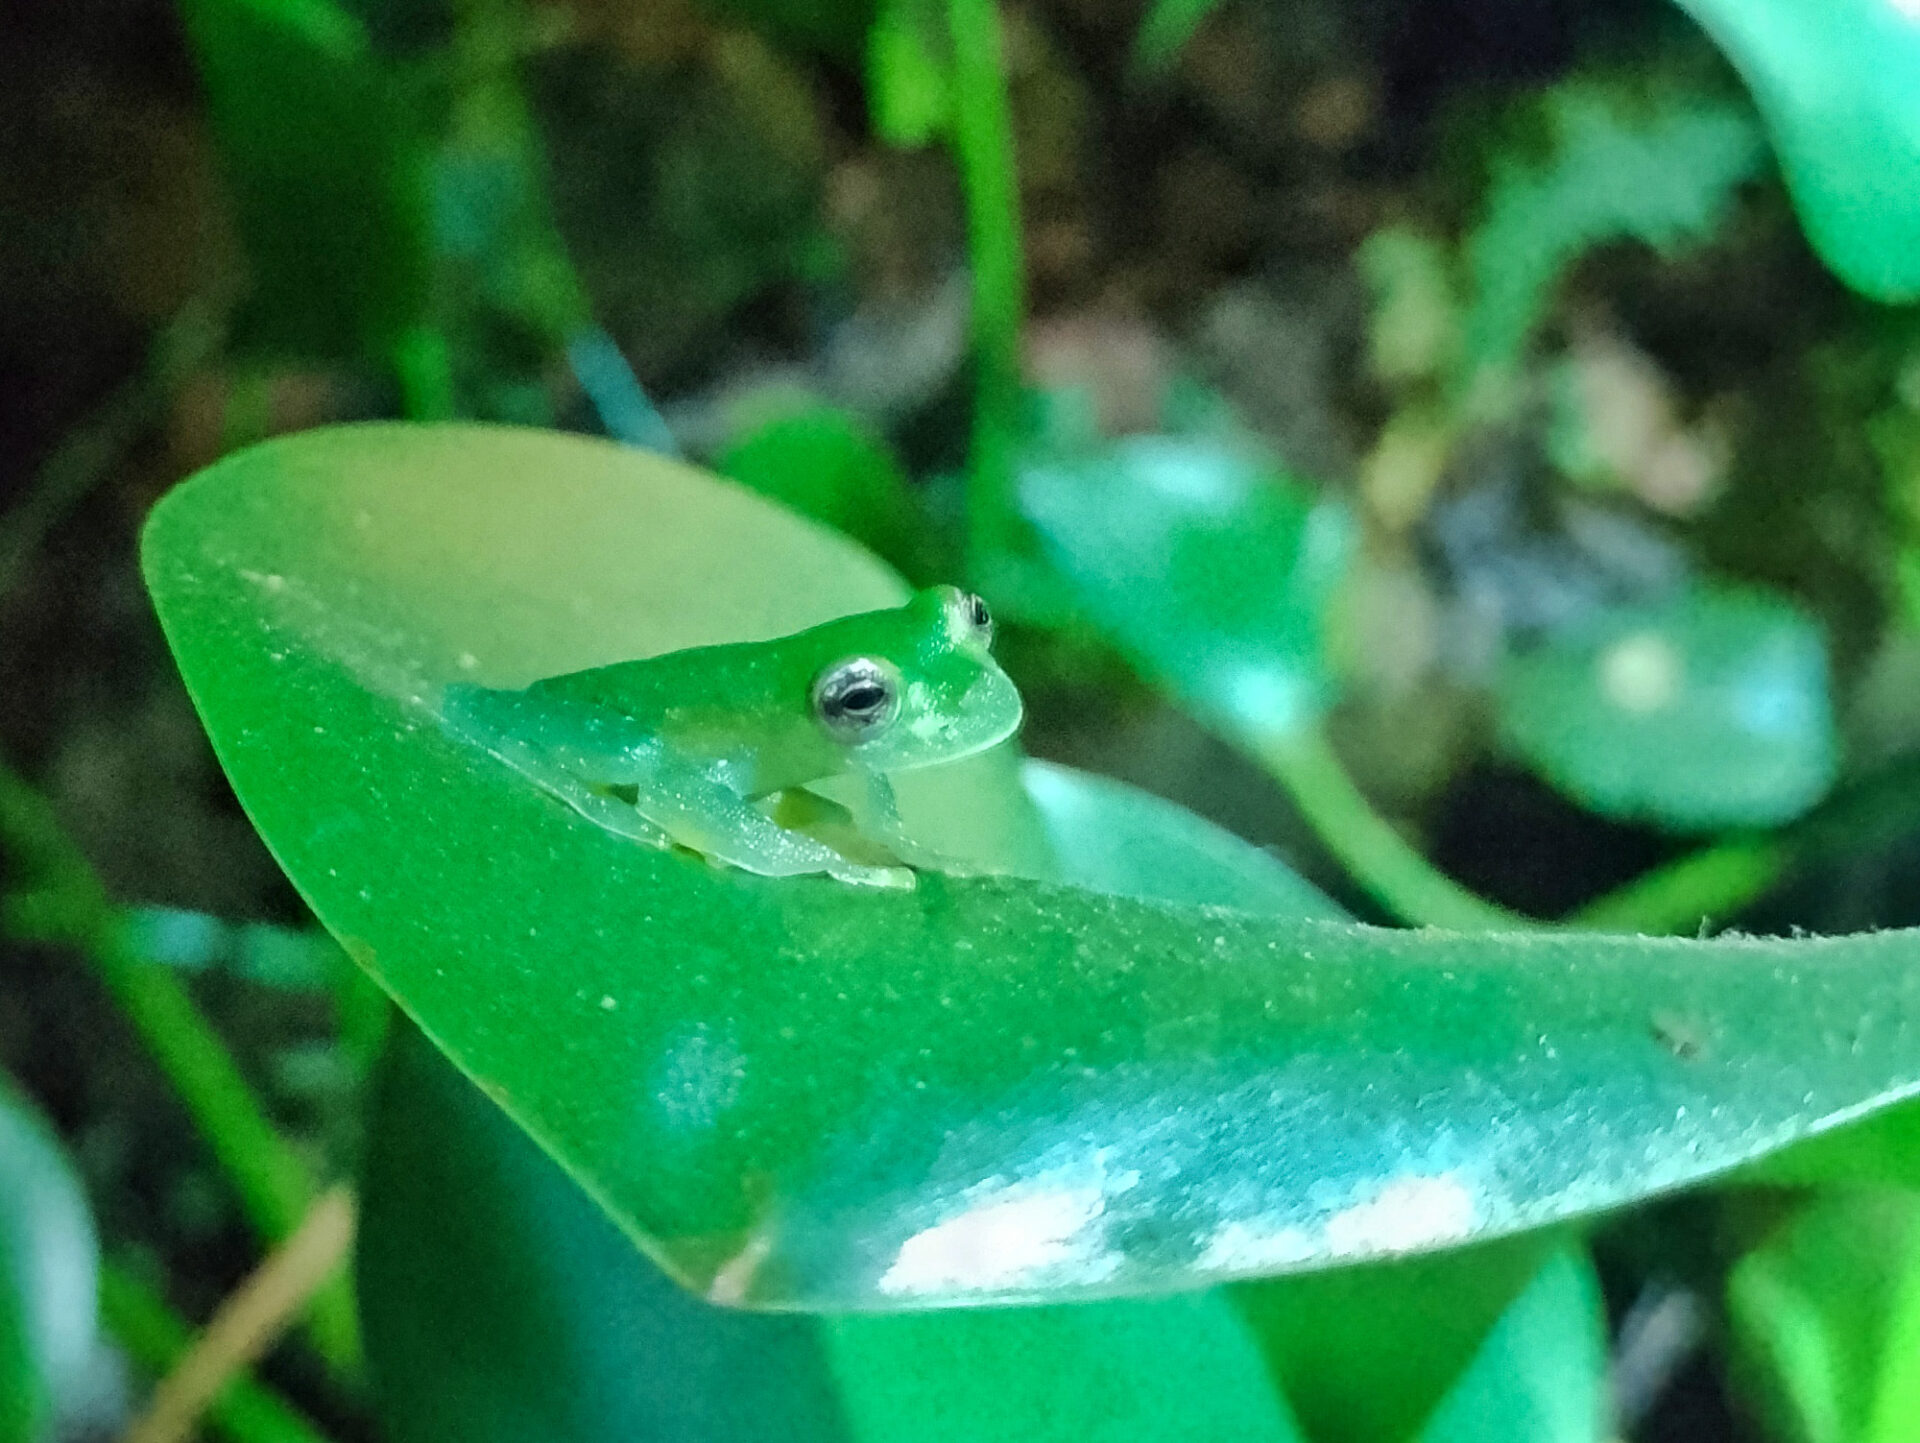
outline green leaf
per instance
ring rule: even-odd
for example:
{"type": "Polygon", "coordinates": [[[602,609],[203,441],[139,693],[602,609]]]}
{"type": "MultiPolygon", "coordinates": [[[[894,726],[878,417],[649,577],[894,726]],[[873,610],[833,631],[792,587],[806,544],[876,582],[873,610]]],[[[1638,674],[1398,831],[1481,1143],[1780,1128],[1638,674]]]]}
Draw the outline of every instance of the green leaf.
{"type": "Polygon", "coordinates": [[[263,344],[326,357],[368,354],[384,358],[427,319],[431,265],[425,146],[400,82],[372,52],[359,22],[327,0],[181,0],[250,265],[250,309],[263,344]]]}
{"type": "Polygon", "coordinates": [[[1815,619],[1784,598],[1752,590],[1702,585],[1666,602],[1611,611],[1578,633],[1556,639],[1509,660],[1498,685],[1503,739],[1560,788],[1597,812],[1693,830],[1786,821],[1819,800],[1833,782],[1837,761],[1825,639],[1815,619]]]}
{"type": "Polygon", "coordinates": [[[1230,1291],[1256,1331],[1306,1433],[1318,1443],[1406,1443],[1471,1366],[1504,1312],[1521,1296],[1560,1241],[1558,1234],[1539,1231],[1476,1247],[1391,1262],[1236,1285],[1230,1291]]]}
{"type": "Polygon", "coordinates": [[[1020,498],[1052,562],[1070,579],[1079,601],[1105,635],[1198,714],[1230,735],[1258,746],[1314,722],[1330,696],[1323,623],[1328,599],[1345,568],[1353,531],[1347,512],[1331,504],[1316,505],[1296,481],[1237,443],[1196,437],[1143,436],[1028,464],[1020,479],[1020,498]]]}
{"type": "Polygon", "coordinates": [[[1777,1235],[1742,1259],[1728,1281],[1728,1306],[1737,1376],[1750,1400],[1771,1421],[1776,1435],[1800,1443],[1888,1443],[1913,1436],[1915,1390],[1920,1387],[1920,1353],[1915,1350],[1920,1301],[1920,1194],[1884,1189],[1852,1189],[1827,1192],[1810,1203],[1777,1235]]]}
{"type": "Polygon", "coordinates": [[[1748,1181],[1779,1186],[1819,1186],[1837,1183],[1890,1185],[1920,1191],[1920,1102],[1910,1100],[1877,1112],[1863,1121],[1830,1130],[1766,1158],[1742,1174],[1748,1181]]]}
{"type": "Polygon", "coordinates": [[[1039,814],[1060,880],[1111,894],[1158,900],[1232,906],[1248,911],[1321,920],[1345,920],[1344,910],[1273,857],[1178,806],[1113,780],[1031,760],[1022,772],[1026,790],[1039,814]]]}
{"type": "Polygon", "coordinates": [[[1920,296],[1920,18],[1907,0],[1677,0],[1719,43],[1743,75],[1765,119],[1808,236],[1830,266],[1850,286],[1884,301],[1903,301],[1920,296]]]}
{"type": "MultiPolygon", "coordinates": [[[[497,684],[702,642],[763,637],[902,597],[902,586],[851,544],[688,467],[580,438],[492,428],[383,425],[311,431],[236,454],[179,488],[153,512],[144,569],[176,655],[242,801],[317,914],[466,1073],[535,1135],[649,1251],[689,1285],[752,1304],[885,1307],[1123,1295],[1420,1251],[1581,1216],[1711,1176],[1920,1085],[1920,937],[1892,931],[1828,942],[1398,932],[1122,896],[1008,876],[923,875],[909,892],[752,876],[614,838],[450,737],[430,710],[435,686],[455,677],[497,684]]],[[[1001,781],[923,777],[948,815],[1017,814],[1001,781]]]]}
{"type": "MultiPolygon", "coordinates": [[[[575,1184],[410,1027],[396,1037],[378,1087],[363,1187],[358,1286],[386,1424],[398,1443],[639,1438],[658,1440],[840,1440],[851,1436],[816,1328],[790,1317],[744,1315],[690,1298],[644,1257],[575,1184]],[[467,1199],[449,1214],[447,1197],[467,1199]]],[[[931,1438],[943,1427],[977,1427],[983,1443],[1043,1437],[1050,1426],[1079,1442],[1099,1420],[1139,1438],[1181,1436],[1167,1429],[1232,1418],[1247,1437],[1288,1437],[1272,1422],[1283,1406],[1237,1324],[1214,1303],[1030,1309],[986,1315],[940,1314],[908,1329],[896,1317],[861,1320],[829,1335],[846,1392],[861,1400],[862,1439],[931,1438]],[[1078,1405],[1058,1397],[1056,1373],[1069,1362],[1082,1382],[1078,1405]],[[882,1373],[909,1360],[918,1386],[890,1390],[882,1373]],[[1228,1400],[1190,1404],[1196,1375],[1228,1400]],[[1016,1356],[990,1358],[975,1350],[1018,1343],[1016,1356]],[[955,1410],[943,1421],[928,1414],[944,1404],[955,1410]],[[969,1419],[999,1418],[1000,1432],[969,1419]],[[1197,1349],[1201,1375],[1186,1371],[1197,1349]]],[[[1068,769],[1029,763],[1029,780],[1071,875],[1086,858],[1101,879],[1134,891],[1338,915],[1333,907],[1255,850],[1162,801],[1068,769]],[[1172,873],[1149,847],[1114,841],[1115,833],[1190,845],[1203,857],[1172,873]]]]}
{"type": "Polygon", "coordinates": [[[367,1347],[386,1433],[397,1443],[595,1443],[642,1438],[654,1443],[843,1442],[848,1436],[823,1352],[809,1320],[724,1310],[689,1296],[651,1263],[563,1171],[410,1027],[398,1030],[380,1073],[362,1182],[363,1210],[356,1265],[367,1347]]]}
{"type": "Polygon", "coordinates": [[[927,522],[918,511],[905,474],[886,443],[849,412],[829,406],[806,406],[768,419],[732,443],[715,459],[714,470],[858,541],[915,579],[933,580],[927,522]]]}
{"type": "Polygon", "coordinates": [[[857,1317],[819,1324],[796,1316],[743,1314],[689,1297],[643,1256],[567,1176],[410,1028],[389,1055],[376,1100],[356,1269],[383,1422],[396,1443],[646,1440],[704,1443],[775,1438],[801,1443],[1088,1440],[1107,1438],[1292,1440],[1295,1436],[1259,1353],[1218,1292],[1158,1302],[857,1317]]]}
{"type": "Polygon", "coordinates": [[[1463,383],[1475,404],[1498,404],[1535,328],[1544,317],[1562,272],[1590,247],[1633,238],[1667,251],[1710,234],[1724,216],[1734,188],[1757,174],[1764,153],[1759,130],[1745,110],[1705,94],[1656,90],[1644,96],[1584,79],[1559,84],[1537,102],[1546,151],[1536,158],[1517,152],[1501,154],[1494,162],[1485,213],[1466,246],[1473,294],[1465,330],[1463,383]]]}
{"type": "Polygon", "coordinates": [[[48,1436],[61,1406],[76,1396],[95,1344],[98,1255],[93,1225],[85,1196],[50,1130],[0,1078],[0,1443],[37,1443],[48,1436]]]}
{"type": "Polygon", "coordinates": [[[1419,1435],[1419,1443],[1478,1443],[1491,1439],[1526,1439],[1530,1443],[1601,1443],[1609,1434],[1607,1327],[1599,1283],[1584,1249],[1565,1244],[1553,1252],[1487,1336],[1470,1368],[1463,1374],[1419,1435]]]}
{"type": "Polygon", "coordinates": [[[1254,1443],[1295,1443],[1300,1437],[1247,1328],[1218,1290],[1148,1301],[1094,1302],[1071,1307],[955,1310],[917,1314],[851,1315],[824,1320],[823,1330],[857,1437],[876,1443],[909,1438],[915,1443],[1120,1443],[1209,1443],[1226,1438],[1254,1443]]]}

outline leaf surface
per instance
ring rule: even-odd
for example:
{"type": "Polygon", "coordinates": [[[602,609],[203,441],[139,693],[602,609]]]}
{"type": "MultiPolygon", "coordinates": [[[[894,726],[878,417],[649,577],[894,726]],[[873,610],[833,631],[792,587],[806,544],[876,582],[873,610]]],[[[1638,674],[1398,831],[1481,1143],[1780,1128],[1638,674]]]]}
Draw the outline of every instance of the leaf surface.
{"type": "MultiPolygon", "coordinates": [[[[498,685],[692,644],[765,637],[902,597],[901,584],[851,544],[693,469],[586,439],[504,429],[383,425],[314,431],[239,453],[175,490],[145,534],[146,575],[184,673],[245,806],[319,916],[466,1073],[527,1128],[670,1272],[717,1298],[767,1306],[878,1309],[1135,1294],[1419,1251],[1584,1215],[1708,1177],[1920,1086],[1920,944],[1904,931],[1824,941],[1684,941],[1572,935],[1468,936],[1380,929],[1109,893],[1018,876],[922,876],[911,892],[749,876],[607,834],[443,731],[431,710],[437,686],[461,677],[498,685]]],[[[978,846],[1019,850],[1017,772],[930,787],[921,804],[955,818],[1006,817],[978,846]]]]}

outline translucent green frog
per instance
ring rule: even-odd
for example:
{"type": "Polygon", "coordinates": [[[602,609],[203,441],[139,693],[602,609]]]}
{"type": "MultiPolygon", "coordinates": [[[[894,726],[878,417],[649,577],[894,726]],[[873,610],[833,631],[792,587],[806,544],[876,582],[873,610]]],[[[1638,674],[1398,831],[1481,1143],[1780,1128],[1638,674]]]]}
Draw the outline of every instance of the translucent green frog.
{"type": "Polygon", "coordinates": [[[719,863],[770,876],[824,873],[846,882],[911,887],[914,867],[940,868],[944,860],[909,839],[902,828],[887,774],[953,761],[985,750],[1015,733],[1023,714],[1019,692],[990,655],[991,619],[982,599],[944,585],[920,593],[903,607],[849,616],[773,641],[696,648],[542,679],[519,691],[450,685],[442,709],[449,729],[495,754],[602,828],[658,846],[679,845],[719,863]],[[832,801],[813,788],[823,786],[844,798],[832,801]]]}

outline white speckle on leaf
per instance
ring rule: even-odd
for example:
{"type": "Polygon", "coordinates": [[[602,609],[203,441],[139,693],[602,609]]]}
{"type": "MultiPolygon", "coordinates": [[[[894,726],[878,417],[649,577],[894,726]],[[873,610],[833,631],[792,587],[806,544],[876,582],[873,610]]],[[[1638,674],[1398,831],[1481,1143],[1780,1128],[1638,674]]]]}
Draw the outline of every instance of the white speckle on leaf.
{"type": "Polygon", "coordinates": [[[877,1284],[883,1293],[900,1296],[1001,1291],[1059,1284],[1094,1285],[1112,1277],[1122,1263],[1122,1254],[1108,1243],[1107,1200],[1138,1185],[1139,1173],[1130,1170],[1109,1175],[1098,1156],[1090,1168],[1059,1169],[1017,1183],[996,1177],[967,1190],[965,1210],[911,1236],[877,1284]]]}
{"type": "Polygon", "coordinates": [[[1470,1235],[1477,1211],[1472,1194],[1453,1173],[1434,1176],[1399,1177],[1385,1184],[1373,1198],[1349,1207],[1329,1219],[1324,1230],[1329,1251],[1336,1255],[1399,1253],[1461,1240],[1470,1235]]]}
{"type": "Polygon", "coordinates": [[[1313,1237],[1305,1228],[1292,1224],[1268,1224],[1261,1221],[1236,1219],[1222,1224],[1208,1238],[1198,1258],[1198,1267],[1206,1271],[1230,1274],[1248,1274],[1284,1269],[1313,1258],[1317,1250],[1313,1237]]]}
{"type": "MultiPolygon", "coordinates": [[[[731,1039],[711,1037],[704,1028],[695,1028],[672,1045],[661,1059],[654,1074],[656,1104],[670,1127],[694,1133],[713,1129],[723,1115],[738,1102],[744,1085],[745,1062],[741,1051],[731,1039]]],[[[612,999],[602,998],[602,1008],[612,999]]]]}

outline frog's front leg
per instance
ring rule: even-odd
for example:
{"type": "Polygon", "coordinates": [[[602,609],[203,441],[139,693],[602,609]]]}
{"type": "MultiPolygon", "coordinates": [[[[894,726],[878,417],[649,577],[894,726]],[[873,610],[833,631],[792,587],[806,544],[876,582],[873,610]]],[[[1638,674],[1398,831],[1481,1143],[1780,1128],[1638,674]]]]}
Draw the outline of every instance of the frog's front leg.
{"type": "Polygon", "coordinates": [[[823,842],[780,826],[711,772],[655,742],[648,750],[627,753],[614,784],[635,787],[634,809],[676,842],[720,862],[763,875],[786,876],[824,873],[846,882],[904,888],[913,886],[913,873],[904,868],[857,864],[823,842]]]}
{"type": "Polygon", "coordinates": [[[773,877],[824,873],[854,884],[911,887],[912,873],[902,868],[861,865],[818,841],[779,827],[727,786],[722,776],[675,752],[651,732],[626,719],[517,693],[464,688],[450,694],[444,715],[451,730],[503,760],[578,813],[608,831],[658,847],[676,843],[718,862],[773,877]]]}
{"type": "Polygon", "coordinates": [[[919,842],[908,833],[900,816],[894,790],[886,775],[880,772],[864,772],[857,823],[862,834],[880,844],[902,862],[918,870],[938,871],[956,875],[968,875],[973,869],[957,859],[919,842]]]}

